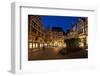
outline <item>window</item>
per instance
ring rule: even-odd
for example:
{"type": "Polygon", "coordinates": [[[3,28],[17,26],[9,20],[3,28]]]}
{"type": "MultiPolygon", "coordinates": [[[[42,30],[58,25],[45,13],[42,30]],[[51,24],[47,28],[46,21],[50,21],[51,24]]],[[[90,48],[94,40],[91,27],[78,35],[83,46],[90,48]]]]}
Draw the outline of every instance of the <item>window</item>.
{"type": "Polygon", "coordinates": [[[40,44],[40,47],[43,47],[43,44],[40,44]]]}
{"type": "Polygon", "coordinates": [[[33,48],[35,48],[35,43],[33,43],[33,48]]]}
{"type": "Polygon", "coordinates": [[[83,33],[83,29],[81,29],[78,31],[78,35],[79,34],[83,33]]]}
{"type": "Polygon", "coordinates": [[[33,28],[32,31],[32,32],[36,33],[37,31],[37,30],[33,28]]]}
{"type": "Polygon", "coordinates": [[[32,47],[32,43],[29,43],[29,49],[33,48],[32,47]]]}
{"type": "Polygon", "coordinates": [[[38,48],[38,44],[36,42],[35,46],[36,45],[35,47],[38,48]]]}

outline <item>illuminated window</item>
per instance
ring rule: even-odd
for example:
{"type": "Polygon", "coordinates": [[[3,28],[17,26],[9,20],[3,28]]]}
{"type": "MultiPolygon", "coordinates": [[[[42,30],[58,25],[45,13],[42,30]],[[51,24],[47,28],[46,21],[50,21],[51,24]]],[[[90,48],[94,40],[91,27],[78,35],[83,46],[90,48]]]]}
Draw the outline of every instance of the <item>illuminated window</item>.
{"type": "Polygon", "coordinates": [[[35,48],[35,43],[33,43],[33,48],[35,48]]]}
{"type": "Polygon", "coordinates": [[[47,46],[46,42],[44,45],[47,46]]]}
{"type": "Polygon", "coordinates": [[[43,47],[43,44],[40,44],[40,47],[43,47]]]}
{"type": "Polygon", "coordinates": [[[66,47],[66,44],[63,44],[63,47],[66,47]]]}
{"type": "Polygon", "coordinates": [[[35,47],[38,48],[38,44],[36,42],[35,46],[36,45],[35,47]]]}
{"type": "Polygon", "coordinates": [[[84,43],[81,42],[80,45],[80,47],[84,47],[84,43]]]}
{"type": "Polygon", "coordinates": [[[29,48],[32,48],[32,43],[29,43],[29,48]]]}

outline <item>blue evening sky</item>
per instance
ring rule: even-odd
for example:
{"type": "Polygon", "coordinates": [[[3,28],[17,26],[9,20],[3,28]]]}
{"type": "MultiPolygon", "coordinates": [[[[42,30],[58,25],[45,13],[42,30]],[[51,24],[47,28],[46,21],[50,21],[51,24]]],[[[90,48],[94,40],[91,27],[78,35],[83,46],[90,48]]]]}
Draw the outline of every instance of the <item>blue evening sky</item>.
{"type": "Polygon", "coordinates": [[[66,32],[66,30],[71,29],[71,28],[75,23],[76,25],[76,23],[80,17],[75,17],[71,16],[73,17],[69,16],[42,16],[42,21],[44,29],[49,26],[49,27],[53,28],[51,27],[63,27],[61,28],[65,31],[64,32],[66,32]]]}

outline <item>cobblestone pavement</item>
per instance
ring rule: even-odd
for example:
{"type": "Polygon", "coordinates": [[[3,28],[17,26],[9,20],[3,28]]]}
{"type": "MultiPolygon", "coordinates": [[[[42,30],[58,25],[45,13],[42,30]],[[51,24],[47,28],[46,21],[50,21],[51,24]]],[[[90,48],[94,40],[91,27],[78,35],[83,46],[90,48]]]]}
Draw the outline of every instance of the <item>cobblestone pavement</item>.
{"type": "Polygon", "coordinates": [[[88,51],[84,50],[82,50],[75,52],[64,55],[63,55],[58,51],[60,51],[64,48],[47,48],[43,49],[34,49],[33,51],[29,51],[28,54],[28,60],[45,60],[58,59],[69,59],[82,58],[88,58],[88,51]]]}

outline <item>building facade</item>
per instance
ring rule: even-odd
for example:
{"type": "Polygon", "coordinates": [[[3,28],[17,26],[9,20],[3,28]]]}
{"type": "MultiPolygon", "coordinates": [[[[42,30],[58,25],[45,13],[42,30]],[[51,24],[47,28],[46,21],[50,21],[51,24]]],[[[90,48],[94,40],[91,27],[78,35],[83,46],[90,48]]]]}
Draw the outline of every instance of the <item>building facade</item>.
{"type": "Polygon", "coordinates": [[[45,46],[47,47],[51,47],[53,44],[53,37],[52,28],[48,27],[45,29],[45,46]]]}
{"type": "Polygon", "coordinates": [[[53,39],[52,37],[53,41],[53,44],[56,48],[56,46],[63,47],[64,45],[64,32],[62,28],[60,27],[53,27],[52,29],[52,33],[53,39]]]}
{"type": "Polygon", "coordinates": [[[70,29],[68,34],[67,32],[67,36],[66,39],[77,38],[78,36],[77,29],[77,25],[75,23],[74,27],[73,25],[71,31],[70,29]]]}
{"type": "Polygon", "coordinates": [[[44,35],[43,27],[42,23],[41,16],[28,15],[28,49],[31,50],[36,49],[34,48],[39,48],[43,47],[44,41],[45,36],[44,35]]]}
{"type": "Polygon", "coordinates": [[[77,23],[78,31],[79,36],[78,36],[81,40],[80,46],[83,47],[87,47],[88,45],[88,19],[86,18],[82,18],[78,20],[80,21],[77,23]]]}
{"type": "Polygon", "coordinates": [[[81,42],[80,43],[80,47],[87,47],[88,45],[88,18],[84,17],[86,18],[79,18],[77,22],[71,29],[67,35],[67,39],[76,38],[80,38],[81,42]]]}

